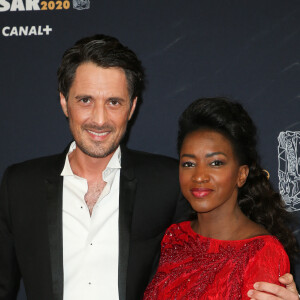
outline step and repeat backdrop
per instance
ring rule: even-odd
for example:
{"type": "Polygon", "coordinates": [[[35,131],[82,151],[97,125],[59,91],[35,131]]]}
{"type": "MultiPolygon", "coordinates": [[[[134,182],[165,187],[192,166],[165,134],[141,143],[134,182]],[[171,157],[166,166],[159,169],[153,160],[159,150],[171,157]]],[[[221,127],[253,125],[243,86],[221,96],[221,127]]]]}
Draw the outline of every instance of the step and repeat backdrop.
{"type": "MultiPolygon", "coordinates": [[[[149,1],[99,0],[64,0],[60,1],[20,0],[0,0],[0,122],[1,128],[0,177],[8,165],[35,157],[61,152],[71,139],[66,121],[60,108],[57,88],[56,73],[63,52],[80,38],[98,33],[113,35],[136,52],[143,63],[147,77],[146,89],[131,128],[127,145],[132,148],[176,157],[177,120],[184,108],[195,99],[201,97],[226,96],[241,102],[256,122],[259,133],[259,146],[263,167],[269,171],[271,181],[283,196],[288,208],[300,219],[300,155],[300,0],[231,0],[227,1],[181,0],[166,1],[156,0],[149,1]]],[[[300,265],[293,263],[297,282],[300,287],[300,265]]],[[[26,300],[25,292],[21,289],[18,300],[26,300]]],[[[293,225],[297,236],[300,225],[293,225]]]]}

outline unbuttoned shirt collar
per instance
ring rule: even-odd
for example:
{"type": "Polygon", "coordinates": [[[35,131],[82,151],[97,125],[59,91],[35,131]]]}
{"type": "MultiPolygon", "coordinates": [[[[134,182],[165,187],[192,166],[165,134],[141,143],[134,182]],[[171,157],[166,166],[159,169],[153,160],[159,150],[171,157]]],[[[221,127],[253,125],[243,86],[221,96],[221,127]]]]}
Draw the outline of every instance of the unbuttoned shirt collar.
{"type": "MultiPolygon", "coordinates": [[[[112,175],[114,169],[121,169],[121,154],[120,145],[116,150],[109,162],[106,168],[102,173],[103,179],[105,182],[109,182],[109,181],[114,179],[109,175],[112,175]]],[[[61,176],[78,176],[74,174],[70,165],[69,158],[69,154],[75,150],[76,148],[76,144],[74,140],[70,145],[69,149],[68,154],[67,154],[64,167],[61,173],[61,176]]]]}

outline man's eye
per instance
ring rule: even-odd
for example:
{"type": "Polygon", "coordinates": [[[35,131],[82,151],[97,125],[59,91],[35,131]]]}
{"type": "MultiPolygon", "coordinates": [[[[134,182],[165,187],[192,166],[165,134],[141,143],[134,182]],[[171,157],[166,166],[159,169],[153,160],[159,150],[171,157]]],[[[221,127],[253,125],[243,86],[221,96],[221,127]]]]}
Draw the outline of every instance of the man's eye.
{"type": "Polygon", "coordinates": [[[212,164],[210,165],[215,166],[220,166],[224,164],[223,162],[219,160],[216,160],[210,163],[212,164]]]}
{"type": "Polygon", "coordinates": [[[90,102],[90,98],[83,98],[79,100],[83,103],[89,103],[90,102]]]}
{"type": "Polygon", "coordinates": [[[186,167],[189,168],[194,166],[195,164],[189,161],[185,162],[183,162],[182,165],[182,167],[186,167]]]}
{"type": "Polygon", "coordinates": [[[110,99],[109,102],[110,105],[115,106],[120,104],[119,100],[117,99],[110,99]]]}

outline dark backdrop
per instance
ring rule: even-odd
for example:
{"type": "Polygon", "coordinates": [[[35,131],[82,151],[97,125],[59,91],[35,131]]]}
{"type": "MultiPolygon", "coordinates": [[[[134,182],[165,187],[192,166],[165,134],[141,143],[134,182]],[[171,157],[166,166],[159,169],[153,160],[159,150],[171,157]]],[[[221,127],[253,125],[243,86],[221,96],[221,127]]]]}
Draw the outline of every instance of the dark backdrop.
{"type": "MultiPolygon", "coordinates": [[[[129,147],[176,157],[176,136],[178,116],[189,103],[198,97],[227,96],[242,102],[258,126],[260,140],[259,145],[263,165],[270,173],[273,184],[278,187],[280,173],[281,190],[289,207],[297,215],[297,205],[300,200],[299,184],[300,146],[300,124],[299,120],[300,104],[300,69],[299,65],[300,47],[300,0],[242,0],[230,1],[179,0],[165,1],[160,0],[144,1],[105,0],[75,1],[40,1],[37,7],[24,7],[25,0],[0,0],[0,89],[1,93],[0,110],[1,141],[0,158],[0,177],[8,164],[62,151],[70,139],[68,127],[59,105],[56,78],[56,71],[64,50],[81,37],[98,33],[103,33],[115,36],[135,51],[143,62],[147,76],[147,86],[142,104],[134,122],[128,142],[129,147]],[[21,26],[28,27],[27,35],[19,32],[21,26]],[[278,138],[282,131],[281,147],[279,149],[278,138]],[[65,5],[66,9],[59,9],[60,4],[65,5]],[[47,35],[47,28],[53,29],[47,35]],[[85,2],[90,2],[90,7],[86,6],[85,2]]],[[[22,290],[18,299],[26,299],[22,290]]]]}

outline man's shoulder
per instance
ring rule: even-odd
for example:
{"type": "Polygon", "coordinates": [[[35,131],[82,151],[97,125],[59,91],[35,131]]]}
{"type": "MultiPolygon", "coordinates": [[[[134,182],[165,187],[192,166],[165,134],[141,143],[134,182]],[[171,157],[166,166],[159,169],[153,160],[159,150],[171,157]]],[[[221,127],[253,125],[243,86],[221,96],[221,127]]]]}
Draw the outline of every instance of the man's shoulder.
{"type": "Polygon", "coordinates": [[[159,154],[152,153],[136,150],[134,150],[126,148],[125,153],[125,159],[128,158],[136,165],[140,165],[144,166],[151,165],[162,165],[172,167],[178,167],[178,160],[174,158],[159,154]]]}
{"type": "Polygon", "coordinates": [[[13,164],[7,168],[6,173],[8,173],[11,175],[19,175],[34,174],[34,173],[38,175],[42,172],[44,173],[48,171],[61,169],[63,167],[65,154],[59,153],[61,154],[55,154],[53,155],[40,157],[13,164]]]}

